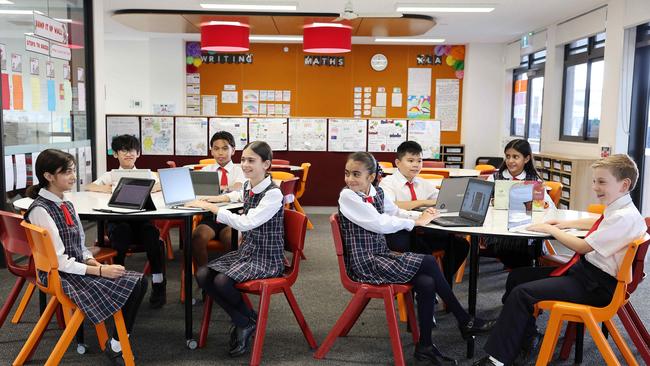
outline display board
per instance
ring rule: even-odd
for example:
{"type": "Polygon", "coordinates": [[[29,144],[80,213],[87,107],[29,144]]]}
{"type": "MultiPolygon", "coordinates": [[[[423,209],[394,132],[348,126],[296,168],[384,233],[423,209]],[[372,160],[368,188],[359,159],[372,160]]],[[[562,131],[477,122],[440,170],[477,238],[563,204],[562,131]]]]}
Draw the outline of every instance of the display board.
{"type": "Polygon", "coordinates": [[[345,152],[366,151],[367,145],[367,120],[349,119],[330,119],[328,129],[328,150],[335,152],[345,152]]]}
{"type": "Polygon", "coordinates": [[[327,151],[327,118],[297,118],[289,120],[289,150],[296,151],[327,151]]]}
{"type": "Polygon", "coordinates": [[[368,121],[368,152],[395,152],[400,144],[406,140],[407,128],[406,120],[372,119],[368,121]]]}
{"type": "Polygon", "coordinates": [[[251,142],[261,140],[267,142],[274,151],[287,151],[287,119],[283,118],[249,118],[249,139],[251,142]]]}

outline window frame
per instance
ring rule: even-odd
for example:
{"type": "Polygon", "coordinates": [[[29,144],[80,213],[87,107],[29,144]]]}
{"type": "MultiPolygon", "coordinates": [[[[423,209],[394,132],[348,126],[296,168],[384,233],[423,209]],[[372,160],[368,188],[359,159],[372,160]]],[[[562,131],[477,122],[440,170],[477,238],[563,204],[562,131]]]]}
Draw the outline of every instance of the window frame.
{"type": "MultiPolygon", "coordinates": [[[[522,138],[528,140],[529,136],[530,121],[531,95],[529,88],[535,78],[544,77],[546,54],[546,49],[543,49],[536,52],[523,56],[519,68],[513,70],[512,78],[511,101],[510,136],[522,138]],[[515,134],[515,120],[514,116],[515,96],[515,88],[517,77],[523,74],[527,74],[526,107],[524,122],[524,136],[515,134]]],[[[541,143],[541,122],[540,124],[540,145],[541,143]]]]}
{"type": "Polygon", "coordinates": [[[606,39],[604,38],[600,41],[596,41],[596,37],[605,33],[603,32],[587,38],[587,46],[581,46],[571,47],[571,45],[584,39],[584,38],[565,45],[564,54],[563,77],[561,111],[559,139],[562,141],[566,141],[588,143],[598,143],[599,137],[588,137],[589,105],[590,101],[591,77],[592,64],[596,62],[604,60],[604,51],[606,39]],[[585,90],[584,113],[582,124],[582,135],[578,136],[572,135],[568,135],[564,134],[566,99],[566,90],[567,86],[566,82],[568,69],[573,66],[581,65],[582,64],[587,64],[587,73],[585,90]],[[583,48],[586,47],[586,51],[571,55],[571,51],[583,48]]]}

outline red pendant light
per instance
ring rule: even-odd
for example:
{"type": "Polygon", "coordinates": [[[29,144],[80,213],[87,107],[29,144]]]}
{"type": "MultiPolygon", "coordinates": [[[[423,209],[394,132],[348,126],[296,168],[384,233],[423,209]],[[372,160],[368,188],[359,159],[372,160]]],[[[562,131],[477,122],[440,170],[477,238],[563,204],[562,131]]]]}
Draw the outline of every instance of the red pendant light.
{"type": "Polygon", "coordinates": [[[237,22],[217,21],[214,21],[201,25],[201,51],[229,52],[244,52],[249,50],[249,36],[250,28],[248,24],[237,22]]]}
{"type": "Polygon", "coordinates": [[[309,53],[323,53],[327,54],[351,52],[351,46],[352,27],[348,25],[339,23],[313,23],[304,26],[303,33],[303,51],[309,53]]]}

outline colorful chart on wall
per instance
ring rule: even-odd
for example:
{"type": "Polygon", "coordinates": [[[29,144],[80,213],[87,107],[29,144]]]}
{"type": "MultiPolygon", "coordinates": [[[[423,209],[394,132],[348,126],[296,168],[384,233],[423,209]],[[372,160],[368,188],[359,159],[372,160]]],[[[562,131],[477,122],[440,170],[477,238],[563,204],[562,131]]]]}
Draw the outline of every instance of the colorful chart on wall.
{"type": "Polygon", "coordinates": [[[408,140],[417,142],[422,146],[423,152],[422,157],[425,159],[440,159],[440,121],[434,120],[408,120],[408,140]]]}
{"type": "Polygon", "coordinates": [[[327,118],[296,118],[289,120],[289,150],[294,151],[327,151],[327,118]]]}
{"type": "Polygon", "coordinates": [[[143,116],[141,119],[141,129],[142,133],[141,146],[141,151],[142,155],[173,155],[174,151],[174,124],[173,117],[149,116],[143,116]]]}
{"type": "Polygon", "coordinates": [[[218,131],[226,131],[232,134],[235,139],[236,150],[241,150],[248,142],[247,118],[209,118],[209,138],[211,139],[214,133],[218,131]]]}
{"type": "Polygon", "coordinates": [[[287,151],[287,118],[249,118],[249,141],[251,142],[261,140],[267,142],[274,151],[287,151]]]}
{"type": "Polygon", "coordinates": [[[328,129],[328,151],[337,152],[343,152],[366,151],[367,120],[363,119],[330,119],[328,129]]]}
{"type": "Polygon", "coordinates": [[[406,124],[406,120],[372,119],[368,121],[368,152],[395,152],[400,144],[406,140],[407,131],[406,124]]]}
{"type": "Polygon", "coordinates": [[[176,117],[175,132],[176,139],[175,150],[175,155],[196,156],[206,156],[208,153],[207,141],[208,127],[208,123],[207,118],[197,117],[176,117]]]}
{"type": "Polygon", "coordinates": [[[138,116],[110,116],[106,118],[107,155],[114,155],[111,146],[112,139],[116,136],[126,134],[134,136],[140,140],[140,122],[138,116]]]}

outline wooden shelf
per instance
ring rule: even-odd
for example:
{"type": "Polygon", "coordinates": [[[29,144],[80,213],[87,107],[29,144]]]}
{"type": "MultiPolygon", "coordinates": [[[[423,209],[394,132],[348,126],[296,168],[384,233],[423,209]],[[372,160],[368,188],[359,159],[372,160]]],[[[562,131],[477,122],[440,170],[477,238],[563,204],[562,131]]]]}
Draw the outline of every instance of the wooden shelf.
{"type": "Polygon", "coordinates": [[[591,189],[591,171],[590,166],[598,159],[581,156],[573,156],[550,154],[536,154],[534,157],[534,163],[543,180],[559,182],[563,184],[563,188],[558,208],[568,208],[576,210],[585,210],[589,204],[597,202],[595,195],[591,189]]]}

